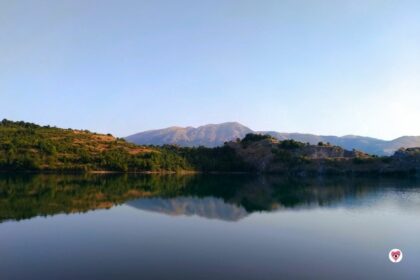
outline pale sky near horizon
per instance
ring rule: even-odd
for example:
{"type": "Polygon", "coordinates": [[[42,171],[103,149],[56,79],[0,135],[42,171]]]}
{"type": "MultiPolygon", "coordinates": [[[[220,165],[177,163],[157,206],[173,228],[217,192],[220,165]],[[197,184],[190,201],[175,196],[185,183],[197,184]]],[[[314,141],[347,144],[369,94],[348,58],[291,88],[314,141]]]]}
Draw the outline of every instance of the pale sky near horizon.
{"type": "Polygon", "coordinates": [[[351,1],[319,0],[296,0],[292,1],[270,0],[147,0],[94,0],[0,0],[0,119],[21,120],[67,128],[78,128],[124,136],[145,130],[173,126],[193,126],[230,121],[237,121],[253,129],[336,135],[354,134],[389,139],[405,135],[420,135],[420,1],[355,0],[351,1]]]}

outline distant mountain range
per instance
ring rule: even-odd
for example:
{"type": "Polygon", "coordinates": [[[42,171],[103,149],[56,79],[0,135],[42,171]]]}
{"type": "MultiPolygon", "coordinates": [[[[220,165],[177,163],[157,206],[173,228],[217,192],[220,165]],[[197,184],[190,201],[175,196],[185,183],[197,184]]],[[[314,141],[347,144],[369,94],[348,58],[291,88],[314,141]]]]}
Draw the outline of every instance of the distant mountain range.
{"type": "Polygon", "coordinates": [[[356,149],[370,154],[383,155],[390,155],[400,148],[420,147],[420,136],[405,136],[389,141],[374,138],[351,135],[339,137],[337,136],[327,136],[297,133],[284,133],[273,131],[255,131],[237,122],[228,122],[219,124],[210,124],[198,127],[172,127],[161,129],[141,132],[124,138],[129,142],[142,145],[154,145],[175,144],[188,147],[197,146],[215,147],[223,145],[224,142],[233,140],[237,138],[242,138],[248,133],[255,133],[268,134],[280,140],[291,139],[305,143],[316,144],[320,142],[330,143],[334,145],[340,146],[348,150],[356,149]]]}

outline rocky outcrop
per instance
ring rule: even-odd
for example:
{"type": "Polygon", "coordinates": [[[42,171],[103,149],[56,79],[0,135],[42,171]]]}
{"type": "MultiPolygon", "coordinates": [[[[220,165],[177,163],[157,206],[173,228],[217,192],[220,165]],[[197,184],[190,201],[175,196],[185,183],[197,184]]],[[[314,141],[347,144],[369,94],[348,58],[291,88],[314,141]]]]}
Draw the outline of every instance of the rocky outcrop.
{"type": "Polygon", "coordinates": [[[407,170],[412,173],[420,173],[420,148],[409,148],[407,149],[399,149],[390,159],[390,169],[403,171],[407,170]]]}
{"type": "Polygon", "coordinates": [[[416,148],[408,148],[406,149],[402,148],[395,152],[394,157],[396,159],[403,159],[401,160],[409,159],[417,161],[420,160],[420,147],[416,148]]]}

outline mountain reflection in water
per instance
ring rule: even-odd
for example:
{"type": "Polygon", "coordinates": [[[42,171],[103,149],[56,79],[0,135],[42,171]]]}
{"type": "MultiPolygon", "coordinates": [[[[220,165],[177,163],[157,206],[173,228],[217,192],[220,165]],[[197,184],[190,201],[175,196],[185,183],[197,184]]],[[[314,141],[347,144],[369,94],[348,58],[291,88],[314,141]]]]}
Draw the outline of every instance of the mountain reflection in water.
{"type": "MultiPolygon", "coordinates": [[[[0,221],[28,219],[33,217],[53,215],[61,213],[79,213],[99,209],[107,209],[123,203],[138,209],[173,215],[197,216],[228,221],[237,221],[254,212],[279,210],[284,208],[291,209],[325,207],[360,207],[376,201],[379,197],[386,200],[386,190],[395,189],[401,192],[405,190],[416,191],[419,186],[416,180],[408,179],[349,178],[344,177],[305,179],[298,180],[291,178],[272,176],[224,175],[187,175],[183,176],[167,175],[34,175],[1,175],[0,180],[0,221]]],[[[402,208],[418,208],[420,196],[412,196],[400,203],[402,208]]]]}
{"type": "Polygon", "coordinates": [[[175,216],[182,215],[190,216],[195,215],[211,219],[218,219],[228,221],[237,221],[247,216],[248,212],[242,207],[226,203],[220,198],[208,197],[203,198],[189,197],[179,197],[175,198],[147,198],[139,199],[127,202],[126,204],[135,208],[142,210],[157,212],[175,216]]]}

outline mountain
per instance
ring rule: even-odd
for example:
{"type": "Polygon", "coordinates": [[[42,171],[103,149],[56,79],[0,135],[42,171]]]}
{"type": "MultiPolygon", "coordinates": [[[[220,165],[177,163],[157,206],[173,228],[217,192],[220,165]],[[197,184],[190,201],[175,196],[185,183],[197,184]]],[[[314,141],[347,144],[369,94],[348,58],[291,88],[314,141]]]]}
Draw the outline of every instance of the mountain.
{"type": "Polygon", "coordinates": [[[141,143],[144,145],[154,145],[175,144],[188,147],[197,146],[203,146],[210,147],[221,146],[224,142],[236,139],[237,138],[243,138],[246,134],[254,132],[251,129],[236,122],[228,122],[220,124],[209,124],[195,128],[191,127],[171,127],[163,129],[147,131],[132,135],[125,138],[128,141],[136,144],[141,143]]]}
{"type": "Polygon", "coordinates": [[[326,136],[310,134],[296,133],[282,133],[274,131],[255,131],[237,122],[226,122],[228,123],[206,125],[195,128],[191,127],[172,127],[161,129],[142,132],[124,138],[129,142],[141,145],[155,145],[174,144],[187,147],[198,146],[214,147],[218,146],[222,146],[224,142],[230,141],[238,138],[242,139],[247,133],[254,133],[267,134],[281,140],[289,139],[314,145],[320,142],[329,143],[333,145],[340,146],[348,150],[356,149],[370,154],[381,155],[390,155],[400,148],[420,147],[420,136],[405,136],[389,141],[368,137],[349,135],[340,137],[336,136],[326,136]]]}

